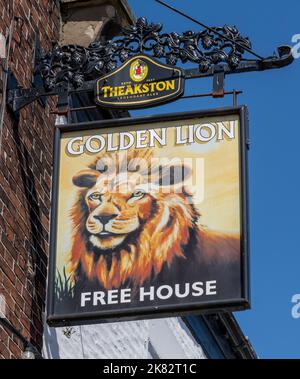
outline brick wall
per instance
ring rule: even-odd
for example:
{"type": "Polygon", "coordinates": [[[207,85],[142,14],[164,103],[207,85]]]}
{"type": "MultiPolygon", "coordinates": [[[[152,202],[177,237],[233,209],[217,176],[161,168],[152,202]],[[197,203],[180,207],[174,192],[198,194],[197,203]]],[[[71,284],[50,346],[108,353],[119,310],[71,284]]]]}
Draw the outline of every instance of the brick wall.
{"type": "MultiPolygon", "coordinates": [[[[54,116],[50,114],[53,107],[53,99],[48,99],[45,109],[36,102],[27,106],[20,112],[19,119],[13,118],[6,107],[2,132],[2,142],[0,146],[0,282],[0,295],[4,296],[6,303],[6,317],[22,335],[40,349],[42,344],[43,318],[47,264],[48,241],[52,152],[52,142],[54,126],[54,116]]],[[[0,0],[0,32],[5,36],[14,15],[22,18],[14,24],[14,31],[11,45],[9,65],[21,86],[30,87],[32,73],[31,65],[34,42],[34,28],[38,30],[42,46],[46,50],[50,49],[52,41],[58,39],[59,25],[59,14],[55,0],[0,0]]],[[[12,333],[0,325],[0,358],[19,358],[23,349],[21,341],[12,333]]],[[[3,88],[3,71],[0,66],[0,90],[3,88]]]]}

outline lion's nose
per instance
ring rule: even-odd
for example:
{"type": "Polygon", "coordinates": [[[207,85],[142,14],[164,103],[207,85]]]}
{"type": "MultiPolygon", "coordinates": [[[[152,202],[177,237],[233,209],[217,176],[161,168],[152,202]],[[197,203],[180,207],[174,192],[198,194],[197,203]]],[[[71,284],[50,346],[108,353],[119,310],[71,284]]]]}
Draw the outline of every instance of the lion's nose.
{"type": "Polygon", "coordinates": [[[116,217],[117,217],[117,214],[111,214],[107,215],[98,215],[93,217],[98,220],[104,225],[106,224],[111,220],[116,217]]]}

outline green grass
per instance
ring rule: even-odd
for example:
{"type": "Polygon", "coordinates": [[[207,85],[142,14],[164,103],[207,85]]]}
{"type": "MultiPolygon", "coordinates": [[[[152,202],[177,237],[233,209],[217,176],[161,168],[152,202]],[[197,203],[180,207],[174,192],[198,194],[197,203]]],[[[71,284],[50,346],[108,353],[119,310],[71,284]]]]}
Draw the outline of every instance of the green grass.
{"type": "Polygon", "coordinates": [[[55,306],[56,312],[61,313],[67,312],[68,309],[74,307],[74,290],[75,284],[72,280],[72,276],[67,276],[65,266],[62,274],[57,270],[55,281],[55,306]]]}

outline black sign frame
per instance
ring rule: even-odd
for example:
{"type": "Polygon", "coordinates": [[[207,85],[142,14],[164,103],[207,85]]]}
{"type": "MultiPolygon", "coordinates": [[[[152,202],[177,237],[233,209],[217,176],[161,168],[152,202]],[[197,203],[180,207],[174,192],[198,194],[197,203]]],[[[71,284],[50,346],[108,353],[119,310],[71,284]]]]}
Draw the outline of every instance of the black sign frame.
{"type": "Polygon", "coordinates": [[[233,311],[250,309],[249,260],[249,231],[248,208],[248,178],[247,167],[248,133],[248,111],[246,106],[224,108],[159,115],[144,117],[117,119],[56,126],[54,141],[54,157],[51,210],[50,243],[50,251],[48,273],[47,306],[47,323],[51,326],[57,327],[73,325],[84,325],[107,322],[112,322],[169,317],[175,317],[197,314],[204,314],[225,311],[233,311]],[[140,307],[136,308],[132,307],[127,310],[91,312],[66,314],[54,314],[54,291],[56,264],[57,211],[58,205],[58,188],[60,157],[60,140],[62,132],[83,131],[118,126],[122,127],[147,124],[162,121],[172,121],[205,117],[225,116],[238,115],[239,122],[240,174],[241,246],[241,257],[242,297],[233,299],[210,301],[203,302],[199,304],[194,303],[174,306],[167,305],[140,307]]]}

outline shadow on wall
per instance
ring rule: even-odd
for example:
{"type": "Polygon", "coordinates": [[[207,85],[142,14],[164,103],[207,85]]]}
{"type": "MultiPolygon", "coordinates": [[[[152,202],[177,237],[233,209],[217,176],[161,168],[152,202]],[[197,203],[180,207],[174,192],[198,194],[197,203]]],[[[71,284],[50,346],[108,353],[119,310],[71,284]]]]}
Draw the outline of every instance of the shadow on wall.
{"type": "Polygon", "coordinates": [[[43,356],[47,358],[48,359],[59,359],[60,357],[59,344],[58,345],[57,333],[55,328],[51,328],[46,324],[45,323],[44,330],[44,339],[43,352],[43,356]]]}
{"type": "Polygon", "coordinates": [[[44,296],[46,285],[46,278],[41,269],[42,261],[47,267],[47,262],[46,247],[43,238],[43,234],[47,238],[42,226],[41,217],[41,212],[35,182],[35,177],[31,167],[31,163],[34,159],[28,150],[20,137],[19,126],[19,117],[13,119],[13,135],[16,147],[18,167],[23,186],[24,195],[26,199],[26,204],[28,212],[28,221],[30,229],[29,239],[27,245],[25,240],[25,248],[28,253],[28,262],[26,275],[32,284],[32,294],[30,332],[30,339],[33,344],[41,349],[42,346],[43,320],[44,300],[44,296]]]}

